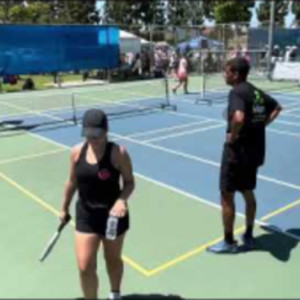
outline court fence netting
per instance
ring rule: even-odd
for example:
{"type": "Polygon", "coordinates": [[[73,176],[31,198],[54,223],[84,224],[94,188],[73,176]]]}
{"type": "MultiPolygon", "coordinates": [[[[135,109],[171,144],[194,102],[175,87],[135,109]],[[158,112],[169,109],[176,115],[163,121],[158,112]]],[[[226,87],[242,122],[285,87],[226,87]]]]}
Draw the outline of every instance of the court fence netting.
{"type": "MultiPolygon", "coordinates": [[[[231,87],[226,84],[224,77],[224,72],[227,61],[231,58],[238,56],[244,57],[249,61],[251,69],[247,80],[268,93],[281,92],[294,92],[299,90],[299,77],[292,76],[288,79],[281,77],[279,72],[273,72],[279,64],[282,64],[282,62],[273,58],[272,63],[272,72],[270,77],[267,71],[267,59],[266,52],[263,48],[258,50],[250,50],[246,52],[242,52],[238,53],[226,50],[206,50],[196,51],[192,54],[189,54],[190,68],[190,75],[199,77],[198,94],[195,101],[197,103],[203,101],[213,103],[224,102],[227,98],[228,93],[231,87]]],[[[300,64],[297,62],[289,62],[292,64],[300,70],[300,64]]]]}

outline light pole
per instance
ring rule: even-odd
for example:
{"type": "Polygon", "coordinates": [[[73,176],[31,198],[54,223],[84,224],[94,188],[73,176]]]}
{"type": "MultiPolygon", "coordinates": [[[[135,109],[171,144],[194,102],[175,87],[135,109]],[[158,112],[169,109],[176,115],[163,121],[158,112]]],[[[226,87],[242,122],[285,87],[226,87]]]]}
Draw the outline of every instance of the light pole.
{"type": "Polygon", "coordinates": [[[268,43],[268,47],[267,66],[267,75],[270,80],[271,80],[272,74],[272,54],[273,44],[274,32],[275,14],[275,8],[276,0],[270,0],[270,17],[269,28],[268,43]]]}

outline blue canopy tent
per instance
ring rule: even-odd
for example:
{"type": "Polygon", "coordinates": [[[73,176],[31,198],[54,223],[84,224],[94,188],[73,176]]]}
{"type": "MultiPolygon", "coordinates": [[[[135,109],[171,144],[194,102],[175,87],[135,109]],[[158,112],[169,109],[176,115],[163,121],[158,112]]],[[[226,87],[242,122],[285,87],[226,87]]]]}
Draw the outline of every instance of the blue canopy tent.
{"type": "Polygon", "coordinates": [[[208,48],[215,48],[222,49],[223,47],[223,43],[217,40],[206,38],[208,37],[203,36],[199,36],[199,37],[192,39],[186,42],[183,42],[177,45],[177,48],[180,53],[188,52],[190,50],[200,49],[204,48],[203,45],[207,45],[208,48]]]}

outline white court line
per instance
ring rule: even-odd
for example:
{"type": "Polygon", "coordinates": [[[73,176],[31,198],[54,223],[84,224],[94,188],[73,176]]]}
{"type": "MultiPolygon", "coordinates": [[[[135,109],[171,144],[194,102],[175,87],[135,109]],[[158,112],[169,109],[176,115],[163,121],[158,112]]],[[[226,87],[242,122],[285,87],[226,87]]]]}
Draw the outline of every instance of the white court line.
{"type": "MultiPolygon", "coordinates": [[[[216,208],[221,209],[221,206],[214,203],[208,200],[199,197],[176,188],[167,184],[157,181],[153,179],[140,174],[136,172],[134,172],[135,176],[139,177],[150,182],[157,184],[170,190],[181,194],[201,203],[203,203],[216,208]]],[[[60,147],[60,148],[64,149],[68,149],[72,148],[63,144],[42,136],[34,133],[26,132],[26,134],[30,135],[42,140],[60,147]]],[[[286,235],[299,240],[299,237],[295,235],[290,234],[290,233],[279,230],[282,234],[286,235]]],[[[255,223],[262,225],[269,226],[267,225],[269,224],[259,220],[255,220],[255,223]]],[[[118,139],[121,138],[132,140],[132,139],[124,137],[123,136],[112,133],[112,135],[118,138],[118,139]]],[[[158,147],[151,144],[147,144],[145,145],[151,147],[156,148],[160,148],[162,147],[158,147]]],[[[237,212],[236,214],[241,217],[245,218],[245,215],[241,213],[237,212]]],[[[270,181],[270,178],[263,176],[263,180],[270,181]]],[[[218,166],[219,168],[219,164],[212,162],[212,164],[218,166]]],[[[171,152],[170,150],[161,148],[163,149],[163,151],[167,150],[167,152],[171,152]]],[[[278,180],[277,184],[282,184],[282,182],[278,180]]],[[[201,159],[201,160],[205,161],[209,161],[207,160],[201,159]]],[[[133,140],[135,142],[139,142],[134,140],[133,140]]],[[[187,155],[185,156],[189,156],[191,155],[187,155]]],[[[257,177],[261,177],[260,175],[257,177]]]]}
{"type": "MultiPolygon", "coordinates": [[[[153,144],[140,141],[127,137],[114,133],[110,132],[110,135],[119,139],[127,140],[127,141],[145,146],[159,150],[161,150],[165,152],[175,154],[175,155],[183,157],[197,161],[210,165],[212,165],[219,168],[221,164],[214,161],[191,155],[160,146],[153,144]]],[[[294,189],[299,190],[300,190],[300,186],[276,179],[271,177],[258,175],[258,179],[259,178],[263,180],[294,189]]],[[[60,120],[61,120],[61,118],[48,115],[53,119],[60,120]]],[[[29,133],[37,136],[39,136],[32,133],[29,133]]],[[[82,126],[78,125],[76,126],[80,127],[82,126]]],[[[176,113],[174,112],[169,112],[172,113],[176,113]]],[[[218,121],[220,120],[214,119],[218,121]]]]}
{"type": "Polygon", "coordinates": [[[284,94],[277,95],[273,93],[268,93],[267,91],[267,94],[269,94],[274,98],[279,101],[284,103],[286,101],[296,101],[296,102],[300,100],[300,93],[299,95],[294,97],[290,96],[282,95],[284,94]]]}
{"type": "MultiPolygon", "coordinates": [[[[4,101],[0,101],[0,104],[8,107],[12,107],[11,104],[4,101]]],[[[16,107],[13,108],[16,109],[20,111],[21,113],[23,110],[23,108],[21,107],[18,108],[16,107]]],[[[9,116],[12,114],[6,114],[8,115],[2,115],[4,116],[8,116],[9,115],[9,116]]]]}
{"type": "MultiPolygon", "coordinates": [[[[20,109],[21,108],[28,112],[32,114],[33,113],[37,115],[43,116],[47,118],[58,120],[63,120],[62,118],[56,117],[51,115],[33,111],[25,107],[24,108],[14,104],[4,102],[5,104],[14,108],[20,109]]],[[[199,119],[203,120],[203,116],[196,116],[191,114],[174,112],[175,111],[167,111],[165,112],[177,115],[184,116],[192,118],[199,119]]],[[[287,131],[282,131],[268,128],[267,130],[270,131],[275,132],[279,134],[289,135],[290,136],[299,137],[296,133],[292,133],[287,131]]],[[[222,122],[221,120],[212,118],[207,118],[207,120],[217,121],[218,122],[222,122]]],[[[176,100],[182,102],[182,100],[178,99],[176,100]]],[[[129,93],[132,94],[136,95],[136,93],[129,93]]],[[[133,107],[135,107],[134,104],[133,107]]],[[[204,118],[206,118],[205,115],[204,118]]]]}
{"type": "MultiPolygon", "coordinates": [[[[144,180],[162,187],[166,189],[182,195],[190,199],[205,205],[215,208],[219,210],[222,210],[222,206],[213,202],[197,196],[195,195],[167,184],[148,177],[139,173],[135,172],[134,171],[134,175],[144,180]]],[[[61,148],[60,151],[65,150],[69,150],[72,148],[68,146],[45,137],[32,133],[26,133],[29,135],[33,136],[46,142],[57,146],[61,148]]],[[[299,237],[279,229],[278,231],[283,234],[291,237],[295,239],[299,240],[299,237]]],[[[255,223],[259,225],[268,226],[269,226],[269,224],[263,221],[256,219],[255,218],[255,223]]],[[[242,217],[242,218],[246,218],[246,216],[242,213],[236,212],[236,215],[242,217]]]]}
{"type": "Polygon", "coordinates": [[[284,131],[271,128],[268,128],[269,133],[270,132],[274,132],[274,133],[286,135],[295,137],[300,138],[300,134],[295,133],[288,131],[284,131]]]}
{"type": "Polygon", "coordinates": [[[300,126],[300,122],[293,122],[287,121],[283,121],[279,119],[278,121],[278,119],[274,121],[277,123],[278,123],[290,126],[294,126],[298,127],[300,126]]]}
{"type": "Polygon", "coordinates": [[[291,109],[285,110],[285,114],[286,112],[287,114],[294,111],[299,111],[300,109],[299,105],[297,108],[293,108],[291,109]]]}
{"type": "Polygon", "coordinates": [[[300,105],[300,101],[296,101],[298,102],[287,104],[281,103],[284,110],[286,110],[288,108],[295,107],[299,107],[300,105]]]}
{"type": "MultiPolygon", "coordinates": [[[[115,133],[111,133],[111,135],[120,139],[120,140],[124,140],[130,142],[144,146],[158,150],[181,157],[199,162],[216,167],[220,168],[220,163],[216,162],[212,160],[206,159],[199,156],[196,156],[182,152],[171,149],[161,146],[155,144],[147,143],[143,141],[139,141],[131,138],[120,135],[115,133]]],[[[300,190],[300,186],[298,185],[287,182],[263,175],[258,175],[258,178],[262,180],[284,186],[292,189],[299,190],[300,190]]]]}
{"type": "Polygon", "coordinates": [[[282,97],[285,98],[295,99],[299,99],[300,95],[300,93],[298,92],[291,93],[285,92],[279,92],[273,91],[275,92],[271,92],[271,94],[277,95],[282,97]]]}
{"type": "MultiPolygon", "coordinates": [[[[274,132],[278,134],[288,135],[291,136],[298,137],[300,136],[296,133],[291,132],[287,131],[284,131],[273,129],[269,127],[267,127],[266,131],[274,132]]],[[[277,119],[273,122],[275,123],[273,124],[280,123],[287,125],[300,126],[300,124],[298,123],[291,122],[287,121],[284,121],[277,119]]],[[[175,99],[178,101],[186,103],[186,102],[192,105],[196,105],[193,102],[181,100],[182,99],[175,99]]],[[[220,119],[212,118],[210,119],[212,120],[221,122],[221,120],[220,119]]],[[[281,113],[279,117],[283,115],[283,113],[281,113]]],[[[290,114],[285,114],[288,116],[290,116],[290,114]]],[[[296,116],[299,117],[300,119],[300,116],[296,116]]],[[[223,121],[224,123],[226,122],[224,121],[223,121]]]]}
{"type": "Polygon", "coordinates": [[[16,162],[21,161],[33,159],[40,157],[44,157],[60,153],[65,152],[65,149],[59,149],[57,150],[49,151],[45,152],[41,152],[41,153],[17,157],[8,159],[0,160],[0,165],[16,162]]]}
{"type": "Polygon", "coordinates": [[[208,120],[204,120],[202,121],[192,122],[185,124],[178,125],[162,128],[146,131],[135,133],[127,136],[134,138],[146,135],[150,135],[163,132],[175,130],[173,129],[184,129],[184,128],[196,125],[201,125],[207,123],[212,122],[214,121],[208,120]]]}
{"type": "MultiPolygon", "coordinates": [[[[75,106],[75,110],[79,108],[81,109],[90,108],[95,106],[99,107],[103,107],[116,106],[114,107],[122,106],[126,106],[126,105],[138,108],[138,106],[142,108],[142,105],[138,104],[136,105],[132,104],[130,105],[130,102],[134,102],[139,101],[141,102],[153,99],[156,99],[156,97],[152,98],[141,98],[141,97],[126,99],[115,100],[111,100],[103,101],[99,96],[99,101],[94,97],[84,95],[86,100],[94,101],[92,103],[78,104],[75,106]]],[[[34,114],[40,114],[52,112],[58,112],[62,111],[62,113],[69,112],[73,112],[72,104],[70,98],[70,105],[52,108],[48,108],[37,110],[31,109],[25,106],[21,106],[17,104],[14,104],[3,101],[0,101],[0,104],[3,104],[9,107],[12,107],[16,109],[20,110],[20,113],[16,113],[10,114],[0,115],[1,118],[23,116],[30,115],[26,118],[35,118],[34,114]],[[24,110],[29,112],[24,114],[24,110]]],[[[75,97],[75,104],[76,102],[76,95],[75,97]]],[[[144,107],[149,107],[148,105],[144,107]]],[[[157,98],[159,99],[159,95],[157,98]]]]}
{"type": "MultiPolygon", "coordinates": [[[[160,83],[163,86],[162,82],[159,78],[156,82],[152,80],[148,80],[142,81],[142,85],[140,81],[138,82],[127,83],[109,84],[100,85],[97,87],[86,87],[70,88],[64,91],[62,90],[55,90],[53,89],[36,91],[16,94],[16,93],[7,94],[0,96],[5,100],[20,99],[24,99],[25,97],[29,97],[32,99],[43,97],[56,97],[61,96],[63,97],[70,96],[73,94],[81,94],[89,96],[88,94],[99,92],[99,97],[101,97],[101,92],[104,91],[123,92],[117,90],[119,89],[126,90],[136,86],[148,86],[158,87],[160,83]],[[85,88],[89,91],[84,90],[85,88]]],[[[156,98],[160,96],[152,96],[152,98],[156,98]]]]}
{"type": "Polygon", "coordinates": [[[185,135],[191,135],[196,133],[203,132],[210,130],[219,128],[224,127],[225,124],[221,124],[217,125],[209,126],[192,130],[180,132],[181,133],[172,134],[146,140],[143,141],[147,143],[154,142],[155,142],[163,140],[177,137],[185,135]]]}
{"type": "Polygon", "coordinates": [[[300,118],[300,115],[296,115],[291,113],[285,113],[287,114],[282,114],[285,116],[295,118],[297,119],[300,118]]]}

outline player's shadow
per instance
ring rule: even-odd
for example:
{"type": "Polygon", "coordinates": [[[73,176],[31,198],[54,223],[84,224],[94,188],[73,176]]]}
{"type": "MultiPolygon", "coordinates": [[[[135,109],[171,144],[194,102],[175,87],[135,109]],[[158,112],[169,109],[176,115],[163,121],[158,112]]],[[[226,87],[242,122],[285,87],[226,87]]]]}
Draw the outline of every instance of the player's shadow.
{"type": "Polygon", "coordinates": [[[121,298],[124,300],[185,300],[185,299],[179,296],[175,295],[170,295],[152,294],[132,294],[128,295],[125,295],[121,298]]]}
{"type": "MultiPolygon", "coordinates": [[[[274,230],[270,227],[265,227],[265,226],[261,228],[266,232],[256,238],[256,248],[250,251],[259,251],[268,252],[274,257],[282,262],[286,262],[290,260],[292,250],[297,246],[300,241],[300,229],[290,229],[286,231],[286,232],[299,237],[299,240],[274,230]]],[[[242,247],[240,252],[246,251],[242,247]]]]}

